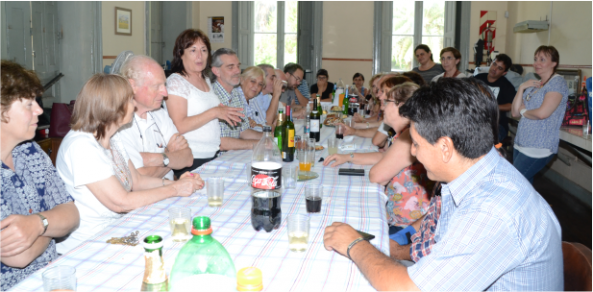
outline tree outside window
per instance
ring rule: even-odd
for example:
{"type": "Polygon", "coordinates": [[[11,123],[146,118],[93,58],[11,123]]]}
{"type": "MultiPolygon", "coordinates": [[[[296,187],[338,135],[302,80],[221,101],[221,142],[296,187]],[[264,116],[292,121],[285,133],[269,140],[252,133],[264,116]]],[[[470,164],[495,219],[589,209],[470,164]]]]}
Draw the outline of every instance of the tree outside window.
{"type": "Polygon", "coordinates": [[[254,1],[254,31],[254,64],[258,64],[265,63],[280,67],[289,62],[297,62],[297,56],[298,1],[287,1],[282,5],[278,5],[278,1],[254,1]],[[280,46],[279,41],[278,34],[282,34],[284,42],[280,46]],[[279,11],[279,6],[284,7],[283,11],[279,11]],[[279,27],[279,23],[284,23],[284,26],[279,27]],[[282,64],[278,65],[280,59],[282,64]]]}

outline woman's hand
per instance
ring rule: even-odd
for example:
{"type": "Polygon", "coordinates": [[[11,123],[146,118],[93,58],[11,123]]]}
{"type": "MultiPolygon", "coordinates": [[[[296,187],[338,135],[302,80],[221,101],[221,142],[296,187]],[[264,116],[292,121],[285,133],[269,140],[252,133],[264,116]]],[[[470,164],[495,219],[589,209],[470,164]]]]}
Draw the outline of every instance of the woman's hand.
{"type": "Polygon", "coordinates": [[[330,167],[335,167],[344,163],[349,162],[349,155],[341,154],[334,154],[325,158],[323,164],[324,166],[328,166],[332,161],[334,161],[333,165],[330,167]]]}
{"type": "Polygon", "coordinates": [[[360,123],[364,121],[364,118],[357,112],[355,113],[354,114],[352,118],[353,122],[355,122],[360,123]]]}
{"type": "Polygon", "coordinates": [[[170,185],[177,190],[177,196],[181,196],[185,197],[189,196],[197,190],[201,190],[204,186],[204,182],[199,175],[193,173],[187,172],[182,175],[178,181],[177,181],[170,185]]]}
{"type": "Polygon", "coordinates": [[[342,125],[344,128],[343,136],[348,136],[355,135],[356,131],[356,129],[352,127],[350,127],[342,123],[337,123],[336,126],[337,128],[337,125],[342,125]]]}
{"type": "Polygon", "coordinates": [[[231,125],[235,126],[242,121],[241,118],[245,116],[240,112],[244,109],[240,108],[229,107],[219,103],[219,107],[217,109],[217,113],[216,117],[219,119],[225,120],[229,125],[231,125]]]}
{"type": "Polygon", "coordinates": [[[43,232],[44,231],[40,216],[34,215],[29,215],[27,216],[14,214],[10,215],[0,222],[0,240],[1,256],[6,257],[17,255],[28,249],[43,232]]]}
{"type": "Polygon", "coordinates": [[[523,91],[524,90],[528,88],[533,87],[539,88],[542,86],[542,82],[538,80],[532,79],[534,80],[528,80],[521,84],[519,88],[519,90],[523,91]]]}

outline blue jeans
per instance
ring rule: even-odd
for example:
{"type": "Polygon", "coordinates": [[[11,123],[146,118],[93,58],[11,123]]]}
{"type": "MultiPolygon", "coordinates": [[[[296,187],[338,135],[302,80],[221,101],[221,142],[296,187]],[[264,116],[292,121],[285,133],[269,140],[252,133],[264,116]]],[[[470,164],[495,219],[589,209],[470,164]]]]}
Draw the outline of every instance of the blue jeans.
{"type": "Polygon", "coordinates": [[[513,154],[513,164],[516,169],[533,185],[533,179],[536,174],[547,165],[547,164],[554,156],[554,154],[544,158],[532,158],[520,152],[516,149],[514,149],[513,154]]]}

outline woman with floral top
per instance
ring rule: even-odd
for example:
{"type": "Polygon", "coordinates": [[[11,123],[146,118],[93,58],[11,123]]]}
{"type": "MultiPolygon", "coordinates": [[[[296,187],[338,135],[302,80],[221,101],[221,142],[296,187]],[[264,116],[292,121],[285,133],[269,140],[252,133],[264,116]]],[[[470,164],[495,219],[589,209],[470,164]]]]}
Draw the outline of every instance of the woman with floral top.
{"type": "Polygon", "coordinates": [[[39,116],[44,110],[35,102],[35,97],[43,94],[43,88],[34,72],[27,70],[15,63],[7,61],[1,61],[1,120],[2,126],[1,137],[2,183],[0,199],[1,212],[0,230],[1,267],[0,290],[6,291],[25,278],[57,258],[56,246],[54,238],[65,236],[79,225],[79,213],[50,159],[37,143],[29,141],[34,137],[39,116]]]}

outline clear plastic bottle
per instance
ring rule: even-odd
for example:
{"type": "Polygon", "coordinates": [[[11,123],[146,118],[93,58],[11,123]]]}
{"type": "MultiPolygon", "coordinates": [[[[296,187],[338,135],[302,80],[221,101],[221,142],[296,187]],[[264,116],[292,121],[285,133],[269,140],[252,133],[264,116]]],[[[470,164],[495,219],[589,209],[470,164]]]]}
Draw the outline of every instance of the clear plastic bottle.
{"type": "MultiPolygon", "coordinates": [[[[251,215],[252,225],[257,232],[263,228],[267,233],[278,228],[281,222],[281,205],[282,159],[279,151],[270,134],[271,130],[269,127],[264,127],[264,135],[253,151],[251,177],[252,195],[252,206],[251,215]]],[[[292,147],[294,152],[294,138],[293,136],[292,147]]]]}
{"type": "Polygon", "coordinates": [[[236,271],[235,266],[227,250],[215,239],[211,235],[212,231],[210,218],[206,216],[201,216],[193,218],[193,226],[192,230],[193,238],[184,245],[177,256],[170,275],[169,286],[169,291],[188,291],[195,290],[198,286],[201,290],[208,291],[220,290],[227,291],[234,290],[236,281],[236,271]]]}

